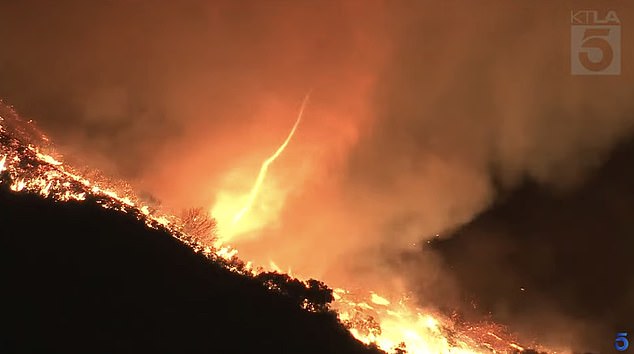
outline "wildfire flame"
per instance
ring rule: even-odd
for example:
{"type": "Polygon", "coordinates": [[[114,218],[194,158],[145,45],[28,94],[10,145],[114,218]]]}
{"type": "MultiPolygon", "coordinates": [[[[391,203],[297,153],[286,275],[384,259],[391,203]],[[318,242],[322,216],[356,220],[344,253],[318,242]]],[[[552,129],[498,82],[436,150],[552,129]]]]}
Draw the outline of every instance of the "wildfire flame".
{"type": "MultiPolygon", "coordinates": [[[[213,260],[236,261],[238,251],[227,245],[220,247],[203,244],[183,232],[176,217],[143,203],[123,184],[106,179],[90,180],[45,149],[27,142],[23,135],[25,125],[30,131],[29,123],[21,122],[18,116],[0,102],[0,183],[8,183],[12,191],[36,193],[44,197],[62,201],[81,201],[91,198],[97,201],[102,207],[136,215],[150,227],[163,229],[192,248],[213,260]],[[18,125],[18,129],[6,130],[7,118],[18,125]]],[[[405,298],[398,300],[390,299],[371,291],[352,292],[344,289],[335,289],[332,307],[338,314],[340,320],[359,341],[369,344],[373,343],[386,352],[415,354],[484,353],[499,353],[518,352],[524,350],[502,327],[493,324],[465,325],[439,313],[420,309],[405,298]]],[[[269,166],[284,150],[293,136],[300,121],[309,97],[308,93],[303,101],[298,117],[288,137],[272,156],[265,160],[245,205],[235,217],[236,222],[247,212],[256,198],[269,166]]],[[[231,266],[232,262],[225,262],[231,270],[247,275],[256,275],[263,268],[254,269],[250,261],[240,267],[231,266]]],[[[41,142],[49,142],[44,135],[35,137],[41,142]]],[[[279,267],[271,260],[270,267],[279,271],[279,267]]]]}
{"type": "Polygon", "coordinates": [[[334,291],[335,299],[333,306],[337,311],[340,319],[357,339],[367,344],[375,344],[381,349],[389,353],[434,354],[473,354],[518,352],[524,350],[501,326],[485,322],[477,324],[466,325],[433,310],[423,310],[412,304],[407,297],[393,302],[373,292],[354,294],[344,289],[339,288],[334,291]]]}
{"type": "MultiPolygon", "coordinates": [[[[483,323],[476,325],[460,325],[451,319],[432,310],[422,310],[405,298],[393,301],[372,291],[355,293],[339,288],[334,291],[335,300],[331,307],[338,312],[339,318],[353,336],[363,343],[376,345],[381,349],[390,353],[431,354],[441,354],[458,353],[462,354],[519,352],[525,349],[507,334],[503,327],[488,323],[483,323]]],[[[299,124],[309,97],[307,93],[302,103],[297,119],[286,139],[271,156],[263,162],[256,180],[244,205],[233,217],[232,224],[237,224],[252,206],[266,177],[269,166],[280,156],[292,138],[299,124]]],[[[227,260],[236,259],[238,251],[225,243],[235,236],[235,228],[231,230],[223,229],[221,224],[220,232],[229,231],[220,238],[216,245],[219,249],[218,254],[227,260]]],[[[283,272],[274,260],[269,260],[268,267],[260,266],[270,271],[283,272]]],[[[214,206],[214,212],[234,204],[230,201],[224,200],[214,206]]],[[[252,275],[258,274],[252,268],[252,264],[248,263],[246,270],[252,275]]],[[[305,277],[294,274],[300,279],[305,277]]],[[[286,272],[291,275],[291,268],[286,272]]]]}

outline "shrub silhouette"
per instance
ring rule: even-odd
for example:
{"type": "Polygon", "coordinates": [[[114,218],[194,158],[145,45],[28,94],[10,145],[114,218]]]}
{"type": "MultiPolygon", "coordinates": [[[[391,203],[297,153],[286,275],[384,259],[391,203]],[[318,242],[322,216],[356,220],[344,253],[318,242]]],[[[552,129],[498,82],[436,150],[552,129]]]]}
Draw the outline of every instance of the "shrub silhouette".
{"type": "Polygon", "coordinates": [[[325,312],[329,311],[329,304],[334,300],[333,291],[322,282],[314,279],[310,279],[305,283],[286,274],[282,274],[275,272],[262,272],[255,277],[271,290],[275,290],[286,296],[299,306],[313,312],[325,312]]]}
{"type": "Polygon", "coordinates": [[[186,209],[181,213],[182,228],[184,233],[198,240],[204,244],[212,244],[216,239],[216,229],[217,225],[216,220],[211,217],[203,208],[199,207],[186,209]]]}

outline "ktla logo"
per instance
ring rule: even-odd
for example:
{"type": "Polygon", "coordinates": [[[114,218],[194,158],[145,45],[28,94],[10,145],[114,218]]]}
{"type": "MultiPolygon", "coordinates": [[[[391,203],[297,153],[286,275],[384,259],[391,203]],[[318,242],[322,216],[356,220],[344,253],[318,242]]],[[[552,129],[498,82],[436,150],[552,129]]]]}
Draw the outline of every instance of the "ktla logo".
{"type": "Polygon", "coordinates": [[[571,74],[576,75],[619,75],[621,71],[621,23],[615,11],[580,10],[571,12],[571,74]]]}

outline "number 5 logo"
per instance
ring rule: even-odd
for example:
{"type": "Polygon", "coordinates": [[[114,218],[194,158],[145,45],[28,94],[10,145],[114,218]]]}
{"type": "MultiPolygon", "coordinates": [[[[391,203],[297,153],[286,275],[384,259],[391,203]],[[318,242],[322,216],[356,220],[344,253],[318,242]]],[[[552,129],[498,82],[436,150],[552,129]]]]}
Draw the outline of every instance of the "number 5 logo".
{"type": "Polygon", "coordinates": [[[571,73],[574,75],[616,75],[620,74],[621,68],[621,27],[615,14],[612,14],[613,18],[605,19],[601,19],[600,14],[596,11],[585,11],[576,13],[571,26],[571,73]]]}
{"type": "Polygon", "coordinates": [[[618,351],[623,351],[627,350],[629,346],[629,342],[627,338],[627,333],[625,332],[620,332],[616,334],[615,345],[615,349],[618,351]]]}
{"type": "Polygon", "coordinates": [[[611,28],[587,28],[584,32],[583,40],[581,45],[582,51],[578,53],[580,62],[586,68],[594,72],[602,71],[608,68],[613,61],[614,53],[611,44],[608,40],[611,28]],[[593,49],[600,51],[600,60],[594,61],[590,58],[589,52],[593,49]]]}

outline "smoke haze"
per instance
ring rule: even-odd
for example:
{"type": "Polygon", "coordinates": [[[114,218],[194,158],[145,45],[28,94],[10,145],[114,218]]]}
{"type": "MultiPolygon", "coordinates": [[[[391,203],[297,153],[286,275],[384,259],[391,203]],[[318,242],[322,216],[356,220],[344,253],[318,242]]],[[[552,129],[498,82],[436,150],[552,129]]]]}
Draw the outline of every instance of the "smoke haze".
{"type": "MultiPolygon", "coordinates": [[[[223,200],[248,193],[262,161],[276,149],[290,130],[303,96],[312,88],[311,99],[294,139],[272,167],[252,217],[255,227],[233,239],[245,258],[266,264],[273,259],[279,266],[337,282],[351,278],[339,268],[368,271],[365,280],[380,284],[393,267],[390,257],[468,222],[488,207],[500,190],[509,190],[528,178],[563,192],[574,189],[634,127],[631,57],[634,53],[631,25],[634,21],[632,2],[610,1],[623,25],[623,73],[619,76],[570,76],[570,10],[597,5],[591,2],[551,1],[418,1],[275,2],[132,1],[38,1],[4,2],[0,8],[0,95],[25,115],[37,120],[66,154],[127,179],[174,209],[199,205],[211,208],[223,200]]],[[[444,282],[434,256],[414,262],[417,279],[439,285],[436,292],[450,293],[451,281],[444,282]]]]}

